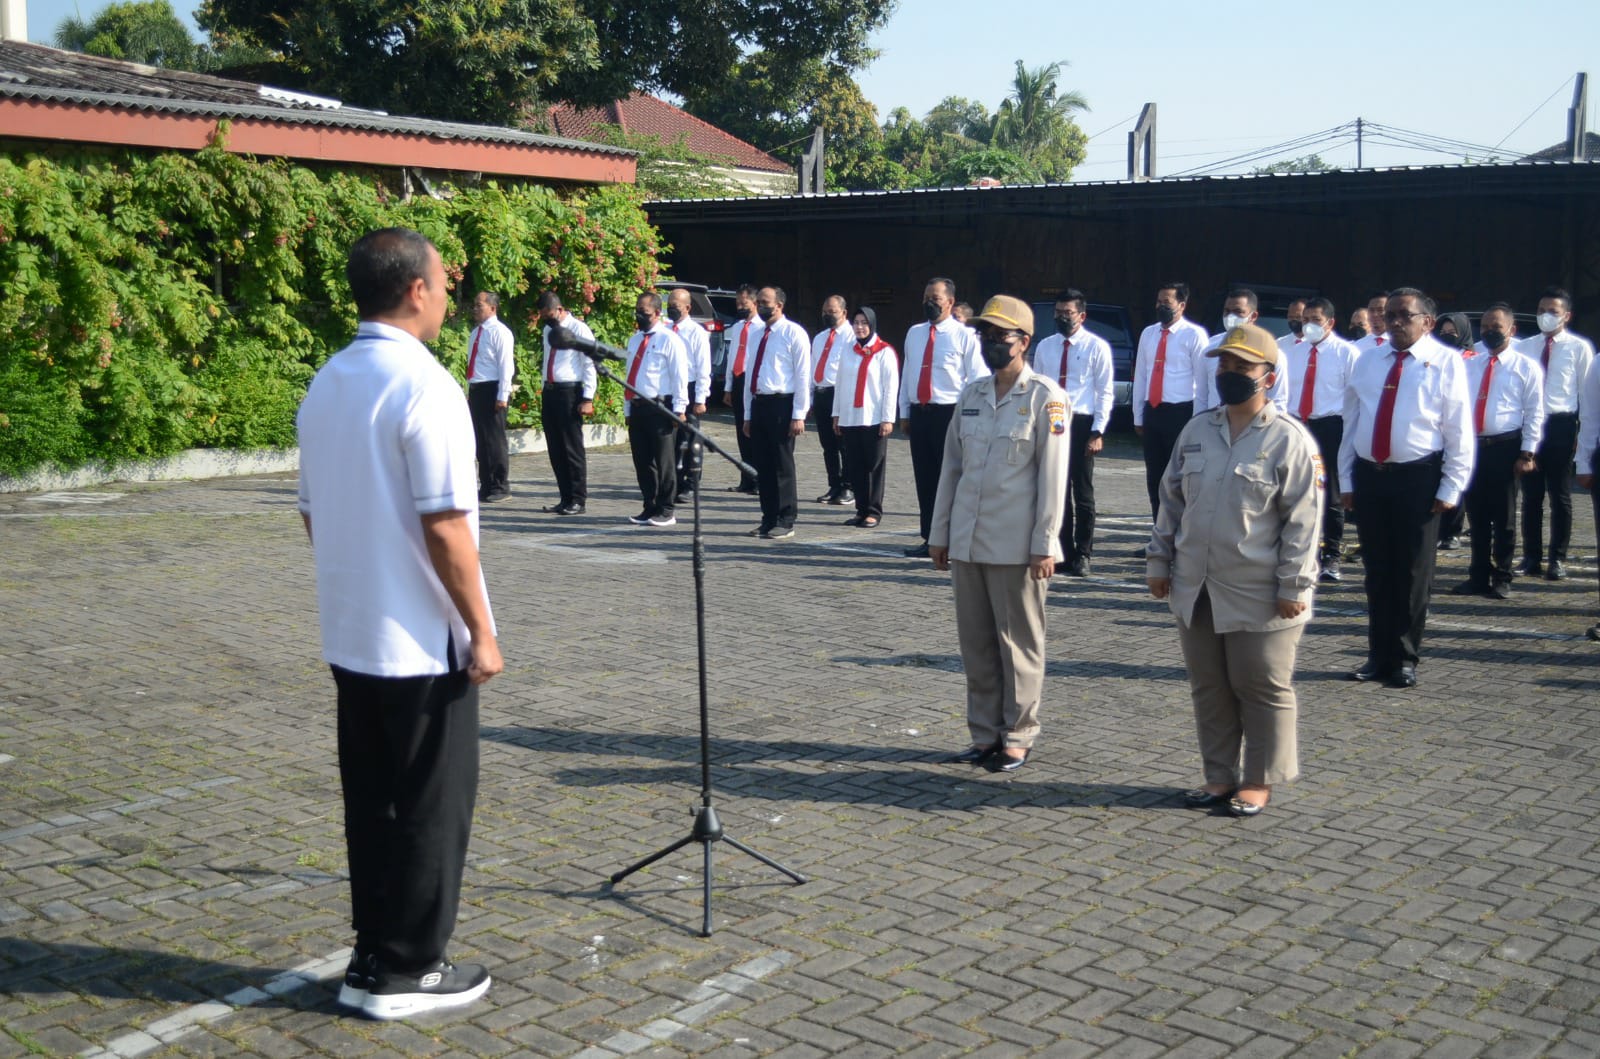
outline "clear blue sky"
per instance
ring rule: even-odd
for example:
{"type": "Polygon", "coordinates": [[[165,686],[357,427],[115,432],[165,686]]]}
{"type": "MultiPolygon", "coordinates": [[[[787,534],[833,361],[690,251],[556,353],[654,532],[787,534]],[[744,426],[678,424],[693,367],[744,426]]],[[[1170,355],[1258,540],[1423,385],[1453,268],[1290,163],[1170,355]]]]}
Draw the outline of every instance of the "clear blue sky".
{"type": "MultiPolygon", "coordinates": [[[[1093,138],[1079,180],[1120,179],[1125,176],[1126,134],[1145,101],[1158,103],[1159,171],[1166,176],[1336,126],[1357,118],[1522,155],[1563,140],[1574,72],[1587,69],[1591,77],[1591,130],[1600,120],[1600,2],[1529,0],[1514,9],[1482,0],[1414,0],[1408,5],[1362,0],[1318,7],[1244,2],[1223,10],[1193,3],[1047,3],[1042,0],[901,0],[898,11],[872,39],[882,56],[857,78],[882,119],[898,105],[920,116],[947,95],[967,96],[993,109],[1005,96],[1017,58],[1031,67],[1066,59],[1061,84],[1084,93],[1092,108],[1079,122],[1093,138]]],[[[47,44],[63,17],[91,16],[104,0],[28,0],[30,38],[47,44]]],[[[1460,156],[1369,143],[1363,155],[1367,165],[1448,164],[1460,156]]],[[[1355,165],[1355,148],[1318,149],[1329,163],[1355,165]]],[[[174,7],[186,15],[199,4],[174,0],[174,7]]]]}

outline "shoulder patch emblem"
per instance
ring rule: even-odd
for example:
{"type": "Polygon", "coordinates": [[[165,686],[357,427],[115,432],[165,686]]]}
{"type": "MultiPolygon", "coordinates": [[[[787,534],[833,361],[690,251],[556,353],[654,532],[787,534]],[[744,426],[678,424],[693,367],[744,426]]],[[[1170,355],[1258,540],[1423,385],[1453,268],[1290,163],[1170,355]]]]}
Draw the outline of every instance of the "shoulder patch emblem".
{"type": "Polygon", "coordinates": [[[1313,453],[1312,457],[1315,467],[1315,477],[1316,487],[1319,491],[1325,489],[1327,479],[1325,467],[1320,453],[1313,453]]]}
{"type": "Polygon", "coordinates": [[[1051,434],[1056,435],[1065,434],[1067,427],[1067,420],[1064,402],[1052,401],[1046,404],[1046,411],[1049,418],[1051,434]]]}

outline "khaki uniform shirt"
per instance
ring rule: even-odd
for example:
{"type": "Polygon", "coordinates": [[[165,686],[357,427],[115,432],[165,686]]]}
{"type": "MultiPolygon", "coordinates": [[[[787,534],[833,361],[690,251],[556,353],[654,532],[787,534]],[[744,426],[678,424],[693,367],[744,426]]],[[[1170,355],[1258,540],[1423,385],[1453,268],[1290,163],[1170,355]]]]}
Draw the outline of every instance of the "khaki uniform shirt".
{"type": "Polygon", "coordinates": [[[997,401],[993,376],[968,384],[961,392],[947,437],[928,543],[935,547],[948,547],[951,558],[962,562],[1027,565],[1034,555],[1063,559],[1059,538],[1068,472],[1068,412],[1064,390],[1025,366],[1013,387],[997,401]]]}
{"type": "Polygon", "coordinates": [[[1161,484],[1161,503],[1147,557],[1147,576],[1172,579],[1169,601],[1173,613],[1189,625],[1202,587],[1208,590],[1216,632],[1269,631],[1309,621],[1310,603],[1319,572],[1318,553],[1326,477],[1317,443],[1307,429],[1269,403],[1234,443],[1224,407],[1194,417],[1180,434],[1161,484]],[[1295,618],[1278,618],[1275,605],[1279,599],[1307,602],[1308,608],[1295,618]]]}

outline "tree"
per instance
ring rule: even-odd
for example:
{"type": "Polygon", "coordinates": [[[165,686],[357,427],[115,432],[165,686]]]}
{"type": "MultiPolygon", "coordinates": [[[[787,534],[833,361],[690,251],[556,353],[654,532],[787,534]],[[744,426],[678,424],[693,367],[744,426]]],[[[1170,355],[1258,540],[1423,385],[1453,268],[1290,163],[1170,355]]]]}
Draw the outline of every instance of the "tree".
{"type": "Polygon", "coordinates": [[[968,186],[986,178],[1013,184],[1042,183],[1043,176],[1038,168],[1018,154],[999,148],[986,148],[959,155],[946,164],[938,175],[938,186],[951,187],[968,186]]]}
{"type": "Polygon", "coordinates": [[[63,19],[53,37],[58,48],[109,58],[177,69],[197,68],[200,49],[167,0],[132,0],[132,2],[113,3],[87,21],[74,17],[63,19]]]}
{"type": "Polygon", "coordinates": [[[600,124],[594,130],[597,141],[639,152],[635,184],[648,199],[674,199],[751,196],[751,192],[723,171],[726,162],[696,153],[687,146],[687,135],[681,136],[674,142],[664,143],[659,136],[628,133],[616,125],[600,124]]]}
{"type": "Polygon", "coordinates": [[[1281,161],[1252,169],[1252,175],[1263,175],[1331,171],[1336,167],[1321,159],[1319,154],[1314,153],[1306,156],[1281,161]]]}
{"type": "Polygon", "coordinates": [[[1069,181],[1073,169],[1084,159],[1086,139],[1072,116],[1090,109],[1085,97],[1077,91],[1061,92],[1058,83],[1064,62],[1055,62],[1029,70],[1021,60],[1016,60],[1012,90],[991,120],[990,144],[1013,151],[1033,164],[1047,181],[1060,182],[1069,181]]]}

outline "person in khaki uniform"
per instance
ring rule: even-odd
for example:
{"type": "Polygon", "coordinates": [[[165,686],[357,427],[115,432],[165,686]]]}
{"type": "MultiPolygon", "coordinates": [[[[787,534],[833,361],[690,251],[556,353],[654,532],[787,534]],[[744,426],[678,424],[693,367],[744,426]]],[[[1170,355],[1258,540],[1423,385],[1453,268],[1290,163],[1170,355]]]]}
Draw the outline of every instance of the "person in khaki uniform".
{"type": "Polygon", "coordinates": [[[1266,396],[1282,354],[1268,331],[1248,324],[1233,328],[1209,357],[1219,358],[1218,391],[1224,405],[1194,418],[1181,432],[1161,483],[1159,512],[1147,553],[1147,582],[1154,598],[1170,600],[1188,673],[1206,784],[1184,796],[1193,807],[1227,806],[1237,816],[1257,816],[1269,801],[1272,786],[1297,777],[1296,698],[1292,683],[1298,641],[1311,615],[1310,601],[1319,575],[1318,550],[1325,475],[1317,442],[1303,425],[1278,410],[1266,396]]]}
{"type": "Polygon", "coordinates": [[[1063,556],[1059,538],[1069,461],[1068,426],[1070,419],[1064,390],[1027,367],[1025,355],[1032,338],[1034,314],[1026,302],[1004,295],[992,297],[970,325],[979,333],[983,358],[993,374],[963,387],[946,439],[927,547],[937,570],[952,570],[959,641],[967,684],[967,717],[972,746],[948,759],[953,763],[986,764],[994,772],[1014,772],[1026,762],[1039,730],[1038,713],[1044,680],[1045,602],[1049,579],[1063,556]]]}

